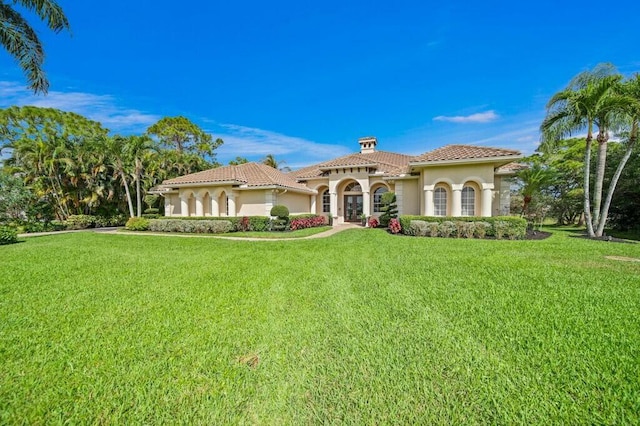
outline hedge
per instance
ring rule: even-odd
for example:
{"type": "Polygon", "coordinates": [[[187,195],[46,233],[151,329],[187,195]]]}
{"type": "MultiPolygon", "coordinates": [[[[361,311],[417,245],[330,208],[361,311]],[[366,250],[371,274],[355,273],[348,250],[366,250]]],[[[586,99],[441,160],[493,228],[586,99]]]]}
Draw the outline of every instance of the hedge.
{"type": "Polygon", "coordinates": [[[485,217],[446,217],[403,215],[398,218],[402,228],[402,233],[406,235],[437,236],[448,237],[484,238],[486,236],[494,237],[498,239],[506,238],[513,239],[522,239],[526,236],[527,223],[525,219],[518,217],[507,216],[485,217]],[[468,225],[468,223],[474,223],[474,225],[468,225]]]}
{"type": "Polygon", "coordinates": [[[17,231],[14,227],[2,226],[0,228],[0,245],[5,245],[15,243],[17,242],[17,231]]]}
{"type": "Polygon", "coordinates": [[[125,229],[135,231],[145,231],[149,229],[149,219],[142,217],[132,217],[126,222],[125,229]]]}
{"type": "Polygon", "coordinates": [[[214,233],[214,234],[231,232],[234,228],[234,226],[231,221],[214,219],[210,220],[194,220],[172,219],[154,219],[149,221],[149,225],[148,230],[156,232],[168,232],[191,233],[214,233]]]}

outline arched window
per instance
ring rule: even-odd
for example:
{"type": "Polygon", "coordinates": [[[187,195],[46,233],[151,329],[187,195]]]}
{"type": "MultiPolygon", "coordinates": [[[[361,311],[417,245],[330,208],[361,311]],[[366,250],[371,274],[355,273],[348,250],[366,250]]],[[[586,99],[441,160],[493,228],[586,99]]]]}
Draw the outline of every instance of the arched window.
{"type": "Polygon", "coordinates": [[[447,192],[445,188],[439,187],[434,190],[434,216],[446,216],[447,212],[447,192]]]}
{"type": "Polygon", "coordinates": [[[325,213],[329,213],[330,211],[330,196],[329,189],[326,189],[322,194],[322,212],[325,213]]]}
{"type": "Polygon", "coordinates": [[[348,184],[345,189],[344,192],[362,192],[362,190],[361,185],[357,182],[353,182],[349,184],[348,184]]]}
{"type": "Polygon", "coordinates": [[[382,202],[382,195],[388,191],[389,190],[385,187],[383,186],[378,188],[374,190],[373,205],[373,212],[376,213],[382,212],[383,203],[382,202]]]}
{"type": "Polygon", "coordinates": [[[469,186],[465,186],[462,190],[461,211],[462,216],[475,216],[475,189],[469,186]]]}

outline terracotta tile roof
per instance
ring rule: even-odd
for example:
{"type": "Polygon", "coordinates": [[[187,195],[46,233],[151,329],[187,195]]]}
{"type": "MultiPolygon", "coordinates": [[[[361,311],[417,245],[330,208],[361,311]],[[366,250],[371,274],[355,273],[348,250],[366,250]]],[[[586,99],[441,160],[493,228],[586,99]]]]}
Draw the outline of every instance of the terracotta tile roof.
{"type": "Polygon", "coordinates": [[[232,182],[250,187],[271,186],[278,186],[312,192],[311,190],[304,185],[299,183],[291,176],[269,166],[259,163],[251,162],[234,166],[225,166],[191,174],[164,181],[163,186],[187,184],[204,184],[222,182],[232,182]]]}
{"type": "Polygon", "coordinates": [[[377,171],[389,176],[396,176],[407,172],[409,162],[415,159],[413,156],[383,151],[376,151],[371,153],[355,153],[303,168],[289,173],[290,176],[299,179],[312,178],[321,176],[324,170],[333,168],[362,167],[370,166],[376,168],[377,171]]]}
{"type": "Polygon", "coordinates": [[[521,154],[519,151],[506,149],[467,145],[461,145],[456,144],[452,145],[448,145],[426,153],[417,156],[413,162],[429,162],[458,160],[482,158],[488,158],[510,156],[518,156],[521,154]]]}
{"type": "Polygon", "coordinates": [[[496,173],[503,174],[514,173],[522,169],[528,168],[527,167],[527,166],[523,164],[512,162],[507,164],[506,164],[499,167],[495,170],[496,173]]]}

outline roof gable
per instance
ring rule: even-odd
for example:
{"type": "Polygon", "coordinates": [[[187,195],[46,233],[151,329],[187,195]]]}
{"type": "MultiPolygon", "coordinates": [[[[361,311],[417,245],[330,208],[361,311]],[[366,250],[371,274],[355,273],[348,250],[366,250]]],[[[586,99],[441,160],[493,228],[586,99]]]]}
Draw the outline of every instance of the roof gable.
{"type": "Polygon", "coordinates": [[[477,146],[472,145],[452,144],[427,152],[416,157],[412,162],[416,163],[439,162],[443,162],[461,160],[488,159],[502,157],[520,157],[520,152],[515,150],[477,146]]]}

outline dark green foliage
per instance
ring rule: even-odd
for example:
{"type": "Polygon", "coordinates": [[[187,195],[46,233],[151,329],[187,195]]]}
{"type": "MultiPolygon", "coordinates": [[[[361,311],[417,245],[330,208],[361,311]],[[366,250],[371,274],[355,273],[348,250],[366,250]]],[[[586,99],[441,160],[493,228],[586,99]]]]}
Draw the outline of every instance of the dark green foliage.
{"type": "Polygon", "coordinates": [[[145,231],[149,229],[149,219],[141,217],[132,217],[126,222],[125,229],[133,231],[145,231]]]}
{"type": "Polygon", "coordinates": [[[402,232],[406,235],[415,235],[417,229],[423,229],[424,235],[431,234],[431,227],[427,228],[428,225],[420,225],[420,227],[412,226],[412,221],[422,221],[428,224],[433,223],[440,224],[438,227],[438,234],[443,237],[475,235],[479,237],[480,234],[493,237],[498,237],[494,232],[496,223],[499,223],[498,227],[501,233],[500,237],[505,236],[510,239],[522,239],[526,234],[527,222],[524,218],[508,216],[484,217],[446,217],[403,215],[399,217],[402,228],[402,232]],[[472,227],[467,227],[464,222],[483,222],[481,226],[484,230],[478,230],[478,226],[472,227]]]}
{"type": "Polygon", "coordinates": [[[17,242],[17,231],[15,228],[6,226],[0,226],[0,245],[5,245],[15,243],[17,242]]]}
{"type": "Polygon", "coordinates": [[[387,227],[391,218],[397,218],[398,211],[396,201],[396,196],[394,192],[387,192],[382,195],[381,201],[383,205],[382,208],[383,213],[379,217],[380,222],[380,226],[387,227]]]}
{"type": "Polygon", "coordinates": [[[289,222],[288,218],[283,219],[277,218],[279,219],[274,219],[271,221],[271,225],[270,229],[273,231],[285,231],[289,229],[289,222]]]}
{"type": "Polygon", "coordinates": [[[287,220],[289,216],[289,210],[286,206],[282,205],[274,205],[270,211],[270,215],[278,217],[278,219],[287,220]]]}
{"type": "Polygon", "coordinates": [[[235,230],[234,225],[230,220],[209,220],[205,219],[201,220],[162,219],[149,220],[149,230],[157,232],[199,233],[214,233],[214,234],[231,232],[235,230]]]}
{"type": "Polygon", "coordinates": [[[144,210],[144,214],[159,214],[159,209],[157,208],[148,208],[144,210]]]}
{"type": "Polygon", "coordinates": [[[70,215],[66,221],[66,225],[67,229],[74,230],[85,229],[94,227],[96,219],[95,216],[89,215],[70,215]]]}

